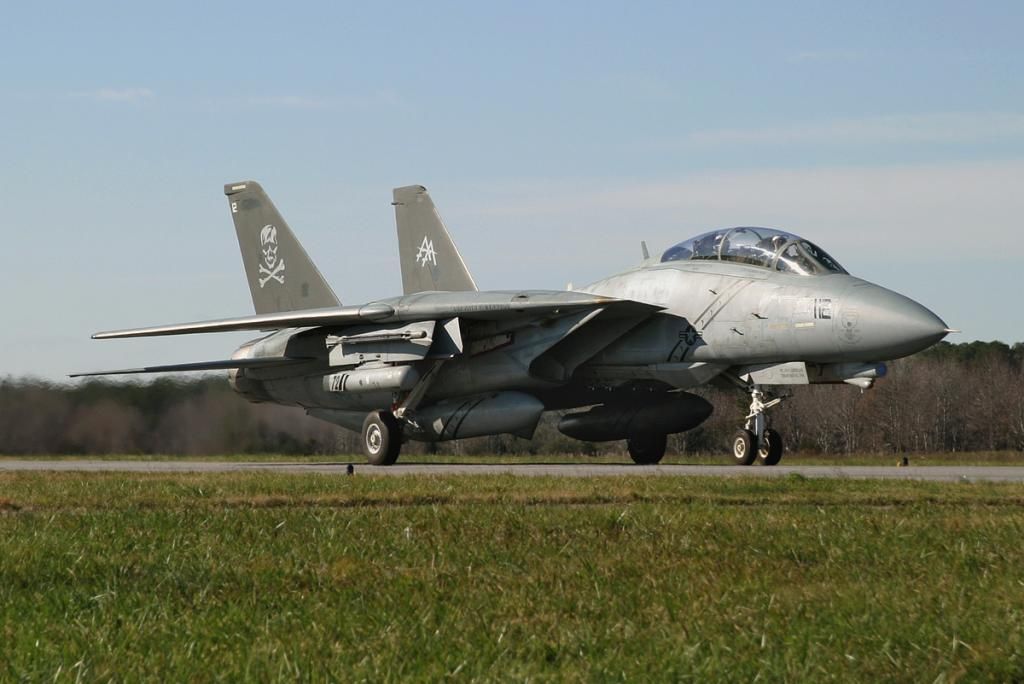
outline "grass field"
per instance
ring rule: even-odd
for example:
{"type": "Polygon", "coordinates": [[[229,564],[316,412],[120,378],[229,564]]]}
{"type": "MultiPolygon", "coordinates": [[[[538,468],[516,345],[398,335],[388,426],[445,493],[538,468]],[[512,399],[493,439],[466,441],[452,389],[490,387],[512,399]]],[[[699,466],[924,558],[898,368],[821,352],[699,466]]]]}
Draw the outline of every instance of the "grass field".
{"type": "Polygon", "coordinates": [[[160,476],[57,474],[0,474],[0,679],[33,681],[274,679],[333,680],[723,680],[1024,680],[1024,487],[1017,485],[785,479],[429,477],[384,478],[246,473],[160,476]]]}

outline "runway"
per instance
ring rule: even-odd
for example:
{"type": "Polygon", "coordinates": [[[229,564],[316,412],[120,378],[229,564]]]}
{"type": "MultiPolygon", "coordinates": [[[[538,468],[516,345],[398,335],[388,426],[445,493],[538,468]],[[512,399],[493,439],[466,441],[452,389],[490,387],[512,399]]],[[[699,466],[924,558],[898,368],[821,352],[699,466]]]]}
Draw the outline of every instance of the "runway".
{"type": "MultiPolygon", "coordinates": [[[[520,476],[579,477],[668,476],[697,477],[758,477],[763,478],[797,476],[812,478],[914,480],[929,481],[969,481],[1024,482],[1024,467],[1010,466],[923,466],[919,467],[871,466],[788,466],[676,465],[642,466],[622,464],[402,464],[386,467],[375,467],[354,461],[354,475],[359,476],[374,476],[516,475],[520,476]]],[[[0,459],[0,472],[40,472],[199,473],[236,472],[270,472],[296,474],[322,474],[345,475],[348,462],[301,463],[190,461],[70,460],[0,459]]]]}

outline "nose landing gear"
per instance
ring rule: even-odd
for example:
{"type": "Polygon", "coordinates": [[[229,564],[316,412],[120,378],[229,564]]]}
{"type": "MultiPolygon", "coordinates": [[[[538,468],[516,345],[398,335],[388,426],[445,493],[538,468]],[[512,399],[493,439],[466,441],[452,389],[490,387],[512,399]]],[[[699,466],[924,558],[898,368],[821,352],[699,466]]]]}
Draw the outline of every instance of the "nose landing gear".
{"type": "Polygon", "coordinates": [[[783,452],[783,441],[781,435],[775,430],[768,428],[763,432],[758,449],[758,459],[763,465],[770,466],[776,465],[781,459],[783,452]]]}
{"type": "Polygon", "coordinates": [[[741,429],[734,436],[732,446],[733,457],[737,465],[751,465],[754,461],[756,457],[756,445],[757,441],[754,433],[746,429],[741,429]]]}
{"type": "Polygon", "coordinates": [[[752,465],[756,459],[764,465],[776,465],[781,459],[783,452],[783,440],[778,432],[768,427],[767,410],[781,403],[783,397],[775,397],[767,400],[766,394],[757,386],[750,388],[751,399],[750,410],[743,429],[735,434],[732,444],[732,454],[737,465],[752,465]]]}

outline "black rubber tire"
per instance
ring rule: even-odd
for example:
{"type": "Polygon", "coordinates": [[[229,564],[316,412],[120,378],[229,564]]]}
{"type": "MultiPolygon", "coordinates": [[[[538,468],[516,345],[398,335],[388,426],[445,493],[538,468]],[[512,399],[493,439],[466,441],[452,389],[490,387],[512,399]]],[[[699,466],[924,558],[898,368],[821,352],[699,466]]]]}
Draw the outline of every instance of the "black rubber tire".
{"type": "Polygon", "coordinates": [[[376,411],[367,415],[362,428],[362,441],[364,453],[369,464],[385,466],[394,464],[398,458],[401,447],[401,429],[397,419],[389,411],[376,411]]]}
{"type": "Polygon", "coordinates": [[[665,453],[667,446],[667,435],[652,435],[654,436],[633,437],[627,439],[627,447],[632,460],[639,465],[653,465],[659,463],[662,459],[665,453]]]}
{"type": "Polygon", "coordinates": [[[783,456],[784,443],[780,434],[776,431],[769,428],[764,433],[758,447],[758,459],[762,465],[769,466],[777,465],[783,456]]]}
{"type": "Polygon", "coordinates": [[[751,465],[756,460],[757,456],[756,440],[754,435],[750,430],[743,429],[735,433],[732,443],[732,453],[735,464],[746,466],[751,465]]]}

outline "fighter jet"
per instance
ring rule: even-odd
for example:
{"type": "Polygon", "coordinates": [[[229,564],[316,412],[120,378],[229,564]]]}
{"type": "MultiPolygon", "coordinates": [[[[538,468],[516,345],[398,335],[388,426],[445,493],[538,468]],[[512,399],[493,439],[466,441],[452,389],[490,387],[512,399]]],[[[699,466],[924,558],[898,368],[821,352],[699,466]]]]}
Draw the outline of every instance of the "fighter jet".
{"type": "Polygon", "coordinates": [[[424,186],[406,186],[393,190],[404,295],[343,307],[259,183],[248,181],[225,185],[256,315],[96,333],[94,340],[251,330],[264,333],[223,360],[88,373],[80,375],[227,370],[231,387],[248,400],[301,407],[309,415],[361,433],[366,458],[373,465],[394,464],[406,440],[436,442],[503,433],[531,438],[544,412],[562,411],[557,428],[569,437],[589,441],[623,440],[636,464],[658,464],[666,450],[667,436],[694,428],[710,417],[713,405],[690,390],[710,382],[749,394],[749,412],[739,419],[731,450],[734,463],[776,465],[784,452],[783,437],[770,427],[769,411],[783,399],[786,386],[825,383],[850,384],[865,390],[886,373],[885,362],[923,350],[952,332],[933,312],[907,297],[852,276],[822,248],[799,236],[772,228],[736,227],[708,232],[670,247],[659,257],[650,257],[644,244],[641,264],[578,290],[479,291],[424,186]]]}

